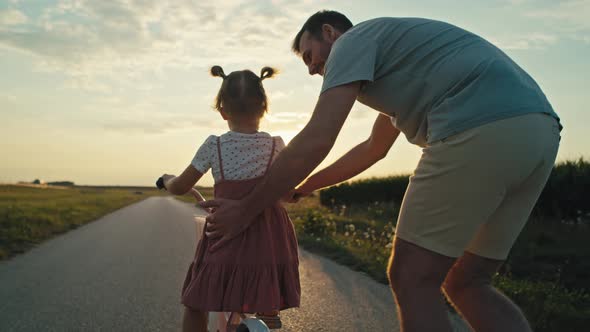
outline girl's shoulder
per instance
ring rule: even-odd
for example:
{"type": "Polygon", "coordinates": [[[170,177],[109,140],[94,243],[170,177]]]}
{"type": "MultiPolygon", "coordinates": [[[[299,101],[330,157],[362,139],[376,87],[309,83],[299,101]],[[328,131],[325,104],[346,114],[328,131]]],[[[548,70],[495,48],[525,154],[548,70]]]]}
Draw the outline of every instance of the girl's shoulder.
{"type": "Polygon", "coordinates": [[[199,149],[202,150],[209,150],[214,147],[217,143],[218,137],[220,136],[213,135],[209,135],[203,142],[200,147],[199,149]]]}
{"type": "Polygon", "coordinates": [[[208,145],[216,143],[219,137],[220,136],[214,135],[209,135],[204,142],[203,145],[208,145]]]}
{"type": "Polygon", "coordinates": [[[272,136],[273,140],[274,140],[276,145],[281,148],[285,147],[285,145],[284,141],[282,137],[277,135],[278,136],[272,136]]]}

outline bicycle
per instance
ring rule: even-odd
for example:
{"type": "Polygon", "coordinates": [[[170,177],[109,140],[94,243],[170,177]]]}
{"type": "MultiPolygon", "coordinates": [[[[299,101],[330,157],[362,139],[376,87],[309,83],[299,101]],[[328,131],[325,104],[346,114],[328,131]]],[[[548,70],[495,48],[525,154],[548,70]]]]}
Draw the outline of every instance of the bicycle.
{"type": "MultiPolygon", "coordinates": [[[[254,315],[236,312],[209,312],[208,327],[209,332],[270,332],[270,328],[268,326],[262,319],[257,317],[254,315]]],[[[198,201],[205,201],[204,197],[196,189],[192,188],[190,192],[198,201]]],[[[160,190],[166,190],[162,176],[156,182],[156,187],[160,190]]]]}

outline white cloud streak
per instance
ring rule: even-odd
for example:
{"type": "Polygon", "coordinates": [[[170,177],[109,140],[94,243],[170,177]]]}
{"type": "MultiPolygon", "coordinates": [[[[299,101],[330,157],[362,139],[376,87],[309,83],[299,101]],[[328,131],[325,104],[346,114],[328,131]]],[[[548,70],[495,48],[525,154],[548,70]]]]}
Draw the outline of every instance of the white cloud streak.
{"type": "Polygon", "coordinates": [[[0,29],[4,26],[9,26],[23,24],[28,22],[28,19],[26,15],[19,11],[14,9],[8,9],[6,10],[0,10],[0,29]]]}
{"type": "Polygon", "coordinates": [[[151,0],[107,1],[81,0],[62,0],[53,7],[45,8],[42,15],[24,28],[11,28],[6,22],[18,22],[18,11],[13,10],[4,14],[4,25],[0,27],[0,45],[38,56],[40,65],[46,70],[52,70],[82,79],[78,81],[103,79],[107,77],[121,78],[122,74],[136,76],[144,72],[162,71],[168,68],[187,68],[208,66],[213,61],[229,64],[243,62],[245,56],[254,59],[272,59],[276,61],[292,61],[287,42],[302,19],[289,19],[294,16],[301,16],[297,6],[285,2],[262,6],[255,2],[217,2],[211,3],[175,0],[168,2],[151,0]]]}
{"type": "Polygon", "coordinates": [[[550,46],[554,44],[558,41],[558,37],[555,35],[536,33],[532,34],[524,35],[514,35],[497,40],[492,40],[493,43],[503,49],[508,50],[543,50],[550,46]]]}

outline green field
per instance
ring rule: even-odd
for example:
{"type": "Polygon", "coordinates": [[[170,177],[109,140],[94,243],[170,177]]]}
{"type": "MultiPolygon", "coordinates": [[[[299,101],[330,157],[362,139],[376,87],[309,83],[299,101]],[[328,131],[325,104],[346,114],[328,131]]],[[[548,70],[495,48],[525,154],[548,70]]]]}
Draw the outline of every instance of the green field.
{"type": "Polygon", "coordinates": [[[144,199],[150,196],[163,194],[154,189],[135,187],[53,187],[49,186],[32,187],[12,185],[0,185],[0,259],[5,259],[27,250],[36,244],[56,235],[78,227],[120,208],[144,199]]]}

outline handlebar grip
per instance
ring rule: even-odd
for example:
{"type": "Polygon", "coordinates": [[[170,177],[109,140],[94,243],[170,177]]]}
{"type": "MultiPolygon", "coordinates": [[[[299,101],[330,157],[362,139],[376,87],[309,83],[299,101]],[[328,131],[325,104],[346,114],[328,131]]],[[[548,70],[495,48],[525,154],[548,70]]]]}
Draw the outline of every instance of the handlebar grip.
{"type": "Polygon", "coordinates": [[[164,183],[164,181],[162,177],[160,177],[156,182],[156,184],[157,188],[161,190],[162,189],[166,190],[164,183]]]}

